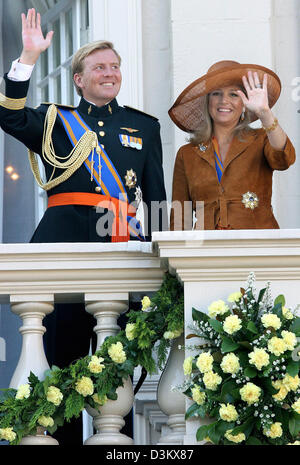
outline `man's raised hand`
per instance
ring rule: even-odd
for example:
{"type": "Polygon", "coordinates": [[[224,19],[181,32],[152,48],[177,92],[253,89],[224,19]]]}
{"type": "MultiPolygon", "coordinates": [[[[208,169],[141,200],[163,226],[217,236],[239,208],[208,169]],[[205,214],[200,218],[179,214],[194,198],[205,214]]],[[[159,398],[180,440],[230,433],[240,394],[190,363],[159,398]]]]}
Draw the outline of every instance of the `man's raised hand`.
{"type": "Polygon", "coordinates": [[[54,32],[52,31],[48,32],[45,39],[41,27],[41,18],[39,13],[36,14],[35,9],[33,8],[28,10],[27,16],[22,12],[22,30],[23,50],[19,61],[22,63],[31,65],[35,64],[39,57],[41,53],[47,49],[50,46],[54,32]]]}

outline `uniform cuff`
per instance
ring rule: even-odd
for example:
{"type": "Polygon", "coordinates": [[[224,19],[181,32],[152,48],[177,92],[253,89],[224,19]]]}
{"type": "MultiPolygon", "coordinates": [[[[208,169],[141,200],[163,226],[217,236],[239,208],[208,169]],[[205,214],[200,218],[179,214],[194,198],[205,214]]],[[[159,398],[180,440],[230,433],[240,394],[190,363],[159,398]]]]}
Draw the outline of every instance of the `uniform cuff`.
{"type": "Polygon", "coordinates": [[[7,75],[10,80],[17,81],[26,81],[30,79],[32,72],[34,68],[34,65],[31,65],[20,63],[18,58],[12,62],[11,68],[8,74],[7,75]]]}

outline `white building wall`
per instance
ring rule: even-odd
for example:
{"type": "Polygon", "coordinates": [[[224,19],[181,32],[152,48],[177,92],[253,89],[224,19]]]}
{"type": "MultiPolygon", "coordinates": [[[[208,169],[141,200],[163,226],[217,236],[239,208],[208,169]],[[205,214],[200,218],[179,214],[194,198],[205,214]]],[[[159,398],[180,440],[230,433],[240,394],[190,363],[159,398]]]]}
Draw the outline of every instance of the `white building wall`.
{"type": "Polygon", "coordinates": [[[300,162],[299,158],[300,152],[300,114],[296,112],[300,107],[300,0],[274,0],[273,4],[272,27],[272,37],[274,69],[280,76],[282,83],[282,94],[276,106],[276,112],[283,127],[288,134],[296,148],[296,152],[298,159],[294,165],[287,171],[280,173],[276,172],[274,178],[274,197],[277,215],[282,228],[300,228],[300,197],[299,180],[300,162]]]}
{"type": "MultiPolygon", "coordinates": [[[[2,242],[3,220],[2,222],[3,214],[3,194],[4,164],[4,135],[3,131],[0,131],[0,168],[1,166],[0,174],[0,242],[2,242]]],[[[3,14],[3,0],[0,0],[0,49],[1,53],[0,54],[0,91],[3,92],[3,78],[2,78],[4,70],[3,69],[3,55],[2,50],[3,50],[2,27],[2,23],[1,19],[3,14]]],[[[1,314],[0,317],[1,319],[1,314]]]]}

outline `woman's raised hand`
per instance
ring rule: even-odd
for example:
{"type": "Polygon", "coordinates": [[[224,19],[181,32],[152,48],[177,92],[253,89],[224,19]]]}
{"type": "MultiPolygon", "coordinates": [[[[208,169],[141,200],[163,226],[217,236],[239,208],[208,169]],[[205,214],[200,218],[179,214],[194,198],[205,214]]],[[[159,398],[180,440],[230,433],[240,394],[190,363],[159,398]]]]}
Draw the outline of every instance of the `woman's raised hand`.
{"type": "Polygon", "coordinates": [[[20,62],[27,64],[35,64],[41,53],[47,49],[50,46],[54,32],[52,31],[47,33],[46,37],[44,37],[41,27],[41,18],[39,13],[36,14],[35,9],[33,8],[28,10],[27,16],[22,12],[22,31],[23,49],[22,53],[20,57],[20,62]]]}
{"type": "Polygon", "coordinates": [[[247,77],[243,75],[243,84],[247,94],[247,96],[241,91],[237,91],[241,98],[243,102],[245,107],[250,111],[256,114],[258,117],[269,109],[268,97],[267,86],[267,76],[265,73],[264,75],[262,84],[259,80],[258,74],[255,72],[253,73],[249,70],[247,77]]]}

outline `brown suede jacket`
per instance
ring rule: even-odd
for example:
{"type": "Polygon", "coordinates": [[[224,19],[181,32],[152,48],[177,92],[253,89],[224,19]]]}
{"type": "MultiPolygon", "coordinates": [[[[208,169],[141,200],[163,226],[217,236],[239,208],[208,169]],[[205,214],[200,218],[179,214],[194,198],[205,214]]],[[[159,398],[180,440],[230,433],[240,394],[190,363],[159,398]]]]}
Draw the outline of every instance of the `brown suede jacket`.
{"type": "Polygon", "coordinates": [[[191,144],[186,144],[179,149],[174,166],[172,203],[170,230],[177,230],[192,229],[192,208],[197,211],[197,218],[196,229],[203,229],[203,221],[198,221],[204,206],[204,229],[216,229],[218,224],[228,229],[278,229],[279,226],[273,214],[271,203],[273,170],[286,170],[295,160],[295,150],[289,138],[283,151],[274,150],[270,144],[266,132],[262,129],[254,129],[241,140],[234,138],[225,159],[223,175],[219,184],[216,171],[213,147],[211,143],[204,152],[199,147],[191,144]],[[247,208],[243,202],[243,195],[248,192],[255,194],[258,198],[258,205],[253,209],[247,208]],[[180,214],[181,209],[184,214],[180,214]]]}

